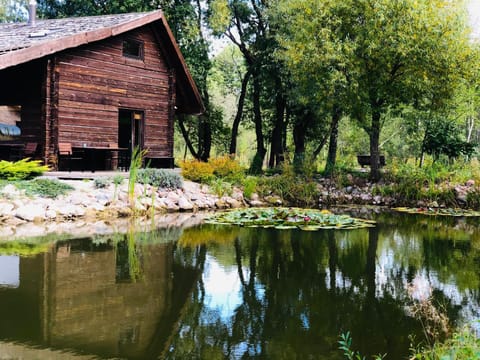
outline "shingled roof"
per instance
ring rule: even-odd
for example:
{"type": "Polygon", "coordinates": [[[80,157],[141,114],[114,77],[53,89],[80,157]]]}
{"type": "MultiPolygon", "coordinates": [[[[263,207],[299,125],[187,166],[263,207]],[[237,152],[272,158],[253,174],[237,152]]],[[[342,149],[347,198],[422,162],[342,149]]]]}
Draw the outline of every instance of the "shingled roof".
{"type": "Polygon", "coordinates": [[[30,26],[25,23],[12,23],[0,24],[0,70],[24,63],[71,48],[112,37],[148,24],[153,24],[158,27],[167,43],[162,45],[166,48],[171,65],[175,68],[177,76],[177,82],[183,95],[193,100],[195,104],[184,104],[183,107],[190,113],[200,113],[204,111],[202,100],[172,33],[161,10],[150,12],[121,14],[98,16],[40,20],[36,20],[35,26],[30,26]]]}

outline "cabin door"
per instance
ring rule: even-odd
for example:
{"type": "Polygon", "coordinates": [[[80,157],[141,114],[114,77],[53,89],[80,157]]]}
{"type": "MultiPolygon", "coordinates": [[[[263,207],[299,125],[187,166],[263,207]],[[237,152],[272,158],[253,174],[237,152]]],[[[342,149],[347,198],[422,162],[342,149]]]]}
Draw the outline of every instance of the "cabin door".
{"type": "Polygon", "coordinates": [[[118,146],[121,148],[128,148],[130,155],[134,148],[138,146],[141,149],[143,149],[144,128],[144,112],[137,110],[132,110],[120,109],[119,112],[118,137],[118,146]]]}

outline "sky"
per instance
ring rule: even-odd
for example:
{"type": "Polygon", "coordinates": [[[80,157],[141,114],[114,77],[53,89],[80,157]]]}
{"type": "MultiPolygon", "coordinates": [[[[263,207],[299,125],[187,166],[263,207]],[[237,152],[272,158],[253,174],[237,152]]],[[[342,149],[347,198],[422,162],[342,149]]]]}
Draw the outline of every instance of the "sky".
{"type": "Polygon", "coordinates": [[[474,36],[478,38],[480,38],[480,0],[470,0],[468,7],[471,23],[474,30],[474,36]]]}

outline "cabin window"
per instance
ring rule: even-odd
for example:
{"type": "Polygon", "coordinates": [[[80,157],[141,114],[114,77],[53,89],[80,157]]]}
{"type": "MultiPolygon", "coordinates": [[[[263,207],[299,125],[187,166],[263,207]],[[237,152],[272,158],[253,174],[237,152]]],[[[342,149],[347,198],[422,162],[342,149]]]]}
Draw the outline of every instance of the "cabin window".
{"type": "Polygon", "coordinates": [[[143,42],[136,40],[131,39],[127,39],[123,41],[123,56],[138,59],[143,60],[144,56],[144,46],[143,42]]]}

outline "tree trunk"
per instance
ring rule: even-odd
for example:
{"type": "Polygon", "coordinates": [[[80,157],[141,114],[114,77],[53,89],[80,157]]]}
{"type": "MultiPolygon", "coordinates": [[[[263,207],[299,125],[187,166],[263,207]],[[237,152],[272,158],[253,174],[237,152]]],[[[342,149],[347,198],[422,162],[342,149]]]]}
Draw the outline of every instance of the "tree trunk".
{"type": "Polygon", "coordinates": [[[273,168],[280,165],[282,163],[284,154],[283,153],[283,140],[284,118],[286,105],[286,101],[283,95],[283,90],[281,81],[277,76],[275,80],[276,88],[276,97],[275,95],[276,113],[275,122],[271,138],[271,152],[269,162],[269,168],[273,168]]]}
{"type": "Polygon", "coordinates": [[[338,132],[338,128],[339,122],[341,118],[341,112],[340,108],[335,104],[332,110],[332,117],[330,131],[330,136],[328,154],[325,168],[324,172],[327,177],[333,174],[334,169],[336,162],[337,148],[338,132]]]}
{"type": "Polygon", "coordinates": [[[251,73],[249,69],[245,74],[243,80],[242,79],[241,91],[237,108],[237,112],[232,125],[231,138],[230,146],[229,151],[230,154],[235,155],[237,146],[237,140],[239,125],[243,115],[243,111],[247,88],[248,83],[251,73]]]}
{"type": "Polygon", "coordinates": [[[253,104],[254,118],[256,138],[256,144],[257,146],[256,153],[250,167],[249,172],[252,174],[261,174],[262,172],[263,161],[266,153],[266,150],[264,145],[264,141],[262,125],[262,120],[260,104],[260,85],[258,75],[254,73],[253,86],[253,104]]]}
{"type": "Polygon", "coordinates": [[[209,101],[209,95],[206,89],[204,89],[202,99],[204,103],[206,109],[204,114],[199,117],[198,132],[199,139],[198,140],[198,154],[201,161],[207,162],[209,158],[212,144],[212,131],[210,121],[211,111],[211,107],[209,101]]]}
{"type": "Polygon", "coordinates": [[[177,117],[178,121],[178,124],[187,147],[194,158],[198,160],[200,159],[199,155],[195,150],[193,146],[192,142],[187,131],[185,127],[184,121],[185,115],[181,114],[180,113],[177,117]]]}
{"type": "Polygon", "coordinates": [[[208,109],[205,115],[199,116],[199,126],[198,130],[199,138],[199,145],[198,154],[201,161],[207,162],[210,156],[212,137],[211,127],[208,118],[208,109]]]}
{"type": "Polygon", "coordinates": [[[370,169],[370,179],[375,182],[379,180],[381,175],[380,172],[380,159],[379,148],[380,126],[380,121],[381,115],[379,110],[374,108],[372,112],[372,120],[370,132],[370,169]]]}
{"type": "Polygon", "coordinates": [[[303,121],[297,120],[294,126],[293,131],[293,138],[295,147],[294,152],[294,156],[293,163],[295,168],[297,172],[301,172],[303,168],[303,165],[305,157],[305,127],[303,121]]]}

